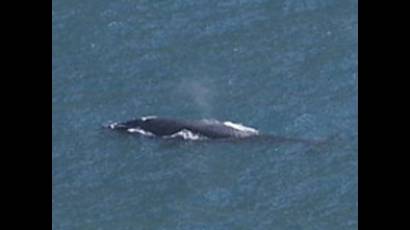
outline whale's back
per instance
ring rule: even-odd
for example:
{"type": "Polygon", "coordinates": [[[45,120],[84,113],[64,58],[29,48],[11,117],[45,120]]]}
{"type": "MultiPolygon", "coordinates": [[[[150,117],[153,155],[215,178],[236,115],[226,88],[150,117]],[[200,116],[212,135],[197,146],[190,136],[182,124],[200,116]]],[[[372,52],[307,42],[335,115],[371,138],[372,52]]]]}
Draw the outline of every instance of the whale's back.
{"type": "Polygon", "coordinates": [[[199,136],[215,139],[224,138],[240,138],[257,135],[258,134],[257,130],[230,122],[222,122],[215,120],[196,120],[194,121],[152,117],[146,118],[145,117],[137,119],[108,126],[113,129],[119,129],[134,133],[139,133],[145,135],[165,137],[174,137],[178,136],[189,137],[195,136],[196,139],[199,136]],[[178,135],[182,133],[184,135],[178,135]]]}

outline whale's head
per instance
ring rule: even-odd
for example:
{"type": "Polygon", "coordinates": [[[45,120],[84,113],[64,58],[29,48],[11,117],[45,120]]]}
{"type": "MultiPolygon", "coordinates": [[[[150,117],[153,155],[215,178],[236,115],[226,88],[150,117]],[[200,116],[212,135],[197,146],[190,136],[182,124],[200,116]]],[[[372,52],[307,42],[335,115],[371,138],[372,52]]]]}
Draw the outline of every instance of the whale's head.
{"type": "Polygon", "coordinates": [[[142,117],[134,119],[129,121],[123,122],[117,122],[111,123],[105,126],[107,128],[118,130],[130,131],[130,130],[143,128],[145,123],[146,123],[151,120],[157,118],[154,116],[144,116],[146,117],[142,117]]]}

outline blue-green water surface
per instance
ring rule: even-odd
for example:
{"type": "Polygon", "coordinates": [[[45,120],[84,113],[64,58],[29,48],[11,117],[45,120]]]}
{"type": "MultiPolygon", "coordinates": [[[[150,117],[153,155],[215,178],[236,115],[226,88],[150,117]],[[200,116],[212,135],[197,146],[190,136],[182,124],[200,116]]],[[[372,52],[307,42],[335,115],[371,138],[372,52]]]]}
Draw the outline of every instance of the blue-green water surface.
{"type": "Polygon", "coordinates": [[[182,229],[186,230],[253,229],[357,229],[357,0],[234,0],[218,1],[160,0],[156,1],[138,0],[85,0],[79,1],[53,0],[52,13],[52,221],[53,230],[109,230],[182,229]],[[144,115],[156,115],[190,119],[211,118],[242,123],[274,135],[308,139],[329,139],[325,144],[310,146],[296,143],[240,142],[207,142],[158,140],[118,134],[101,129],[101,125],[111,121],[121,121],[144,115]]]}

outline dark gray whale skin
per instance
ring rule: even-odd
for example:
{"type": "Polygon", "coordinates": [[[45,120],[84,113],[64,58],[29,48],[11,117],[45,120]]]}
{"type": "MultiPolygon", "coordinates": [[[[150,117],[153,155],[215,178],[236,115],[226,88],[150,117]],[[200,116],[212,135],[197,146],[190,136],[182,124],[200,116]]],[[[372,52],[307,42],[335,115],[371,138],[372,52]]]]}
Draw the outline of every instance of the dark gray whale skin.
{"type": "Polygon", "coordinates": [[[211,139],[236,138],[242,138],[259,135],[257,134],[259,133],[236,129],[226,125],[221,122],[212,122],[204,120],[198,120],[194,121],[165,118],[150,117],[148,118],[139,118],[132,120],[124,122],[111,124],[106,127],[116,130],[124,131],[128,131],[130,129],[141,129],[145,131],[153,134],[160,137],[170,136],[183,130],[187,130],[193,133],[201,135],[211,139]]]}
{"type": "MultiPolygon", "coordinates": [[[[253,141],[259,141],[278,144],[283,143],[300,143],[310,145],[314,145],[327,143],[330,138],[318,140],[314,140],[283,137],[262,133],[236,129],[218,121],[196,120],[185,120],[169,118],[160,118],[151,116],[153,117],[143,117],[123,122],[109,124],[103,126],[106,128],[127,133],[130,133],[130,129],[139,129],[154,135],[156,137],[169,137],[183,130],[187,130],[195,134],[198,134],[211,140],[232,141],[237,141],[244,142],[244,140],[253,141]]],[[[335,134],[332,138],[337,137],[335,134]]]]}

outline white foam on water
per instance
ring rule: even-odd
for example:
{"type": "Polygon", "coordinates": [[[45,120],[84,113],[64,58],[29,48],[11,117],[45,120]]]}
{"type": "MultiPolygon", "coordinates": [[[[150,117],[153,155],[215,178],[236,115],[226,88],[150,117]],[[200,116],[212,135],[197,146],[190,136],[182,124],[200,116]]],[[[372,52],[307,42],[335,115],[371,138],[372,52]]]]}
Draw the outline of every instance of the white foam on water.
{"type": "Polygon", "coordinates": [[[115,122],[108,125],[108,127],[112,129],[114,129],[117,125],[119,123],[115,122]]]}

